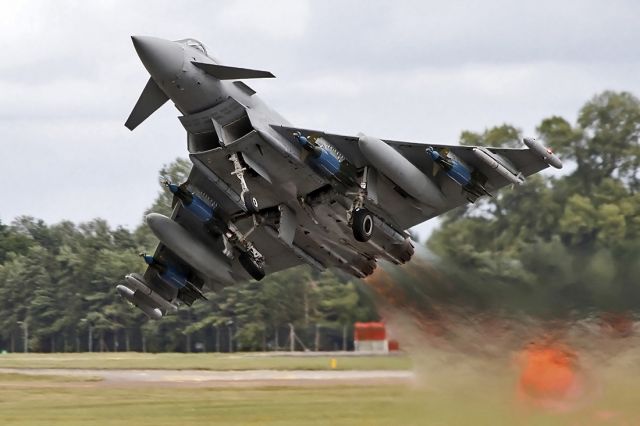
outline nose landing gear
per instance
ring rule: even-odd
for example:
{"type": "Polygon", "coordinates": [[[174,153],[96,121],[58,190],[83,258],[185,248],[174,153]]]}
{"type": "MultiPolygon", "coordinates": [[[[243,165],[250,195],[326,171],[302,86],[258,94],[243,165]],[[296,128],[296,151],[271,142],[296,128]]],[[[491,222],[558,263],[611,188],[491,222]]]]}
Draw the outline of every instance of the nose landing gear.
{"type": "Polygon", "coordinates": [[[241,197],[247,212],[253,214],[257,213],[259,211],[259,207],[257,199],[247,190],[242,192],[241,197]]]}
{"type": "Polygon", "coordinates": [[[264,256],[255,248],[253,244],[248,238],[251,233],[259,226],[259,223],[254,215],[254,225],[249,231],[242,233],[233,222],[229,222],[226,232],[224,233],[225,245],[229,245],[228,256],[233,259],[233,251],[230,247],[235,247],[238,252],[239,250],[238,261],[251,277],[258,281],[265,277],[265,272],[264,267],[265,261],[264,256]]]}
{"type": "Polygon", "coordinates": [[[234,171],[230,174],[236,175],[240,182],[242,191],[241,192],[241,198],[245,207],[245,209],[248,213],[253,214],[257,213],[259,210],[259,205],[257,200],[250,192],[245,179],[244,173],[246,170],[241,161],[239,153],[234,153],[229,156],[229,160],[233,163],[234,167],[234,171]]]}

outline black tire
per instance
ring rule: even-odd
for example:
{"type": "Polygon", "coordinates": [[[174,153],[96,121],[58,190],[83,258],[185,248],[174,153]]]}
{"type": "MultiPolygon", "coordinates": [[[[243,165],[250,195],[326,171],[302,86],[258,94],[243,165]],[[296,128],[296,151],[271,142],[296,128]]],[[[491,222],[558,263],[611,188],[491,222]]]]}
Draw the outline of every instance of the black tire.
{"type": "Polygon", "coordinates": [[[263,268],[255,262],[253,258],[248,254],[249,253],[244,252],[240,254],[239,259],[238,259],[240,263],[253,279],[259,281],[265,277],[265,272],[263,268]]]}
{"type": "Polygon", "coordinates": [[[245,206],[247,212],[252,213],[256,213],[259,211],[259,207],[257,199],[249,192],[247,191],[242,194],[242,200],[245,206]]]}
{"type": "Polygon", "coordinates": [[[371,237],[373,233],[374,226],[374,222],[373,215],[367,209],[361,208],[355,210],[353,214],[353,221],[352,226],[354,237],[357,241],[364,242],[368,241],[371,237]]]}

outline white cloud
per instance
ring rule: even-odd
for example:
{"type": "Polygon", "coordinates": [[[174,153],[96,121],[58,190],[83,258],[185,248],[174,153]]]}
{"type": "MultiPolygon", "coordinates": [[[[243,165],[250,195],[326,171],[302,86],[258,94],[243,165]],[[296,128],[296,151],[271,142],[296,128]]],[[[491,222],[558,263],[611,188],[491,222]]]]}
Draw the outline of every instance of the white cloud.
{"type": "Polygon", "coordinates": [[[361,131],[382,137],[420,141],[455,142],[462,129],[478,130],[507,121],[532,133],[541,119],[555,113],[573,119],[579,107],[595,93],[606,89],[640,91],[640,27],[635,23],[640,3],[632,1],[603,2],[587,0],[515,2],[504,0],[479,2],[359,1],[193,1],[79,2],[66,0],[5,2],[0,17],[0,142],[0,178],[6,184],[0,219],[5,223],[20,214],[32,214],[51,222],[67,218],[85,220],[101,215],[114,223],[134,226],[157,193],[156,170],[177,156],[185,154],[185,137],[171,105],[166,105],[132,133],[122,126],[148,77],[129,40],[131,34],[147,34],[172,39],[194,37],[204,42],[212,53],[231,65],[270,69],[278,79],[250,82],[260,95],[295,124],[349,134],[361,131]]]}
{"type": "Polygon", "coordinates": [[[263,37],[268,37],[276,41],[286,39],[294,39],[304,36],[309,17],[309,5],[307,1],[299,0],[278,0],[266,2],[259,0],[244,0],[246,1],[230,2],[216,14],[216,21],[224,27],[229,37],[236,37],[241,34],[248,35],[259,34],[263,37]]]}

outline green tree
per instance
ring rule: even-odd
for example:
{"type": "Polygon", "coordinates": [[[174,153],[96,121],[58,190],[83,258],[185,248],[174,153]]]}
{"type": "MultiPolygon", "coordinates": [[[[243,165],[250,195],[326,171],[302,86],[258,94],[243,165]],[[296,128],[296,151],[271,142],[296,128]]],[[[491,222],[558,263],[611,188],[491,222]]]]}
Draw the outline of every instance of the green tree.
{"type": "MultiPolygon", "coordinates": [[[[539,137],[562,156],[569,171],[558,177],[534,176],[515,191],[504,190],[495,197],[453,212],[445,216],[442,227],[433,234],[427,244],[440,256],[440,265],[458,284],[459,296],[474,295],[467,298],[482,306],[546,315],[565,315],[572,311],[586,312],[594,308],[613,310],[637,309],[629,295],[637,295],[639,287],[628,273],[629,265],[637,265],[640,257],[638,183],[638,156],[640,128],[640,101],[629,93],[605,92],[594,97],[581,108],[575,125],[558,116],[544,119],[538,127],[539,137]]],[[[513,126],[503,125],[480,133],[462,132],[462,142],[470,144],[508,146],[520,134],[513,126]]]]}

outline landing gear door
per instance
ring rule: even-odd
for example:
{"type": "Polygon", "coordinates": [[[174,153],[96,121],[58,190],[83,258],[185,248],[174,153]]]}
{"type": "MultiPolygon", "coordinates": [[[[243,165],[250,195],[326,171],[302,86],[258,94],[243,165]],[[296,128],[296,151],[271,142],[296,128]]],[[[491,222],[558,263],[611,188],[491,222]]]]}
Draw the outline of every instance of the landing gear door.
{"type": "Polygon", "coordinates": [[[379,203],[378,186],[378,173],[374,167],[368,167],[366,171],[367,175],[367,197],[370,201],[376,205],[380,204],[379,203]]]}
{"type": "Polygon", "coordinates": [[[297,219],[295,215],[295,212],[285,205],[281,203],[278,207],[280,214],[280,218],[278,230],[278,238],[290,247],[292,247],[293,242],[297,225],[297,219]]]}

